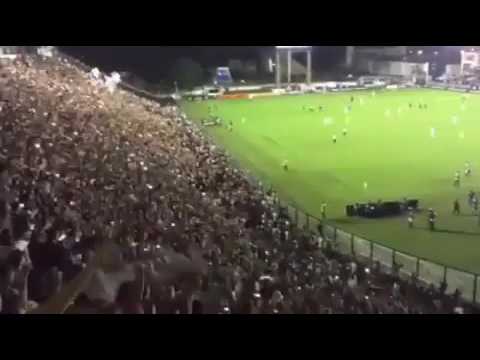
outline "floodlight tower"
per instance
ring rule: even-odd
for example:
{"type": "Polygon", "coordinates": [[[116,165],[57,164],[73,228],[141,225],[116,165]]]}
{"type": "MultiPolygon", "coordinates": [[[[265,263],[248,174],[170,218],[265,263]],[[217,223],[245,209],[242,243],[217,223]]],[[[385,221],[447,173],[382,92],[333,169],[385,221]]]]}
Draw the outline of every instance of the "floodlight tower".
{"type": "Polygon", "coordinates": [[[355,47],[353,46],[347,46],[346,51],[345,67],[348,69],[350,69],[352,68],[354,64],[355,52],[355,47]]]}
{"type": "Polygon", "coordinates": [[[276,46],[276,84],[277,88],[280,88],[282,84],[282,65],[281,61],[282,55],[286,54],[287,58],[287,76],[288,84],[290,84],[292,79],[292,55],[295,53],[301,53],[306,54],[307,60],[307,69],[306,80],[307,84],[311,84],[312,78],[312,46],[276,46]]]}

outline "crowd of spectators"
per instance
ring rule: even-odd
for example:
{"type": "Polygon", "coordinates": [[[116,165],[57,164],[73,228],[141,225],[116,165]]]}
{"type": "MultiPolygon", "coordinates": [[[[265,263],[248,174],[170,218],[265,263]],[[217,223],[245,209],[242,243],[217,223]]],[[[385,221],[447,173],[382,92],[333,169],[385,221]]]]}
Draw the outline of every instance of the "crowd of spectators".
{"type": "Polygon", "coordinates": [[[119,89],[113,90],[87,73],[63,59],[23,56],[2,67],[0,74],[0,314],[19,314],[47,311],[41,307],[53,299],[61,297],[68,287],[87,271],[91,273],[59,312],[89,314],[379,314],[460,313],[472,311],[460,302],[460,293],[445,296],[445,284],[439,288],[425,287],[415,278],[401,280],[397,269],[386,275],[377,263],[367,267],[353,259],[337,255],[323,239],[321,230],[298,229],[279,204],[275,192],[266,193],[251,184],[246,174],[232,166],[228,156],[207,139],[196,124],[188,120],[177,106],[163,106],[119,89]]]}

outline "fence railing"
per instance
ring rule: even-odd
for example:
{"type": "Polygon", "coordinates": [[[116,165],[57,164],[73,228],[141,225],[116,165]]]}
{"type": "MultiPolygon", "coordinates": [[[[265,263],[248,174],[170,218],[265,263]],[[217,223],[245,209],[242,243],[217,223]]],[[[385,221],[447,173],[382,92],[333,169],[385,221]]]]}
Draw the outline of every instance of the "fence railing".
{"type": "Polygon", "coordinates": [[[280,206],[287,211],[293,223],[300,228],[317,231],[321,224],[324,246],[329,243],[334,251],[342,255],[350,256],[361,262],[369,264],[380,263],[382,270],[387,273],[398,269],[399,274],[403,279],[414,275],[422,282],[428,285],[432,284],[438,287],[444,282],[447,286],[446,294],[453,295],[458,288],[464,301],[474,304],[480,304],[480,278],[478,274],[467,272],[393,249],[373,241],[345,231],[328,222],[308,214],[285,202],[280,202],[280,206]]]}

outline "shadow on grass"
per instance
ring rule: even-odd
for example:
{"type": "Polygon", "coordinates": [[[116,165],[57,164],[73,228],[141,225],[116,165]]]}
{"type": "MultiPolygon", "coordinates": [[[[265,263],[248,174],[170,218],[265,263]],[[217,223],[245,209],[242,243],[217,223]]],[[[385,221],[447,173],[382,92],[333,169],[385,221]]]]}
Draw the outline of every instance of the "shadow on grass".
{"type": "Polygon", "coordinates": [[[461,214],[455,216],[464,217],[478,217],[478,215],[476,214],[461,213],[461,214]]]}
{"type": "Polygon", "coordinates": [[[332,220],[334,224],[341,225],[349,224],[350,225],[354,224],[356,225],[360,225],[363,223],[357,220],[359,219],[351,218],[339,218],[337,219],[330,219],[332,220]]]}
{"type": "Polygon", "coordinates": [[[463,231],[459,231],[444,229],[438,229],[434,231],[440,233],[454,234],[472,236],[480,236],[480,232],[473,232],[463,231]]]}
{"type": "Polygon", "coordinates": [[[427,227],[422,227],[416,226],[413,230],[420,230],[428,232],[437,233],[454,234],[459,235],[476,236],[480,236],[480,232],[473,232],[457,230],[444,229],[438,228],[434,231],[429,231],[431,230],[427,227]]]}

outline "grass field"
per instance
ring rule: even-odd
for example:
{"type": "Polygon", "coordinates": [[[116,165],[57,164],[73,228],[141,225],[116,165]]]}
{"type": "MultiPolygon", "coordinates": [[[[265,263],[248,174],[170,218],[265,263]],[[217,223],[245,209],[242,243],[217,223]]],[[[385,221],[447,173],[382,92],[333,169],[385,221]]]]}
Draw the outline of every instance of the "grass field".
{"type": "Polygon", "coordinates": [[[343,229],[392,248],[442,264],[473,272],[480,273],[480,228],[478,219],[467,204],[467,195],[470,190],[480,191],[480,95],[470,95],[463,101],[463,94],[442,91],[422,90],[403,90],[377,93],[375,97],[369,92],[337,94],[273,97],[250,100],[230,100],[183,104],[184,111],[194,119],[207,118],[209,105],[216,105],[215,114],[234,124],[233,133],[224,128],[210,128],[211,133],[242,165],[266,183],[270,184],[286,199],[312,215],[319,216],[321,203],[326,201],[328,219],[343,229]],[[408,229],[406,217],[371,220],[345,217],[345,206],[350,203],[383,200],[400,200],[406,197],[418,198],[422,209],[434,208],[438,212],[437,232],[428,232],[426,210],[416,217],[414,230],[408,229]],[[454,199],[460,200],[463,215],[455,217],[452,213],[454,199]],[[453,182],[456,170],[462,173],[461,188],[454,188],[453,182]],[[473,171],[472,176],[466,179],[463,174],[466,162],[471,162],[473,171]],[[285,172],[280,165],[288,159],[290,171],[285,172]],[[351,96],[355,97],[351,112],[347,111],[351,96]],[[419,103],[428,104],[428,110],[419,109],[419,103]],[[337,145],[331,140],[335,134],[338,139],[337,145]],[[348,130],[347,136],[342,135],[343,128],[348,130]],[[303,107],[316,107],[314,112],[303,107]],[[409,102],[415,106],[409,109],[409,102]]]}

